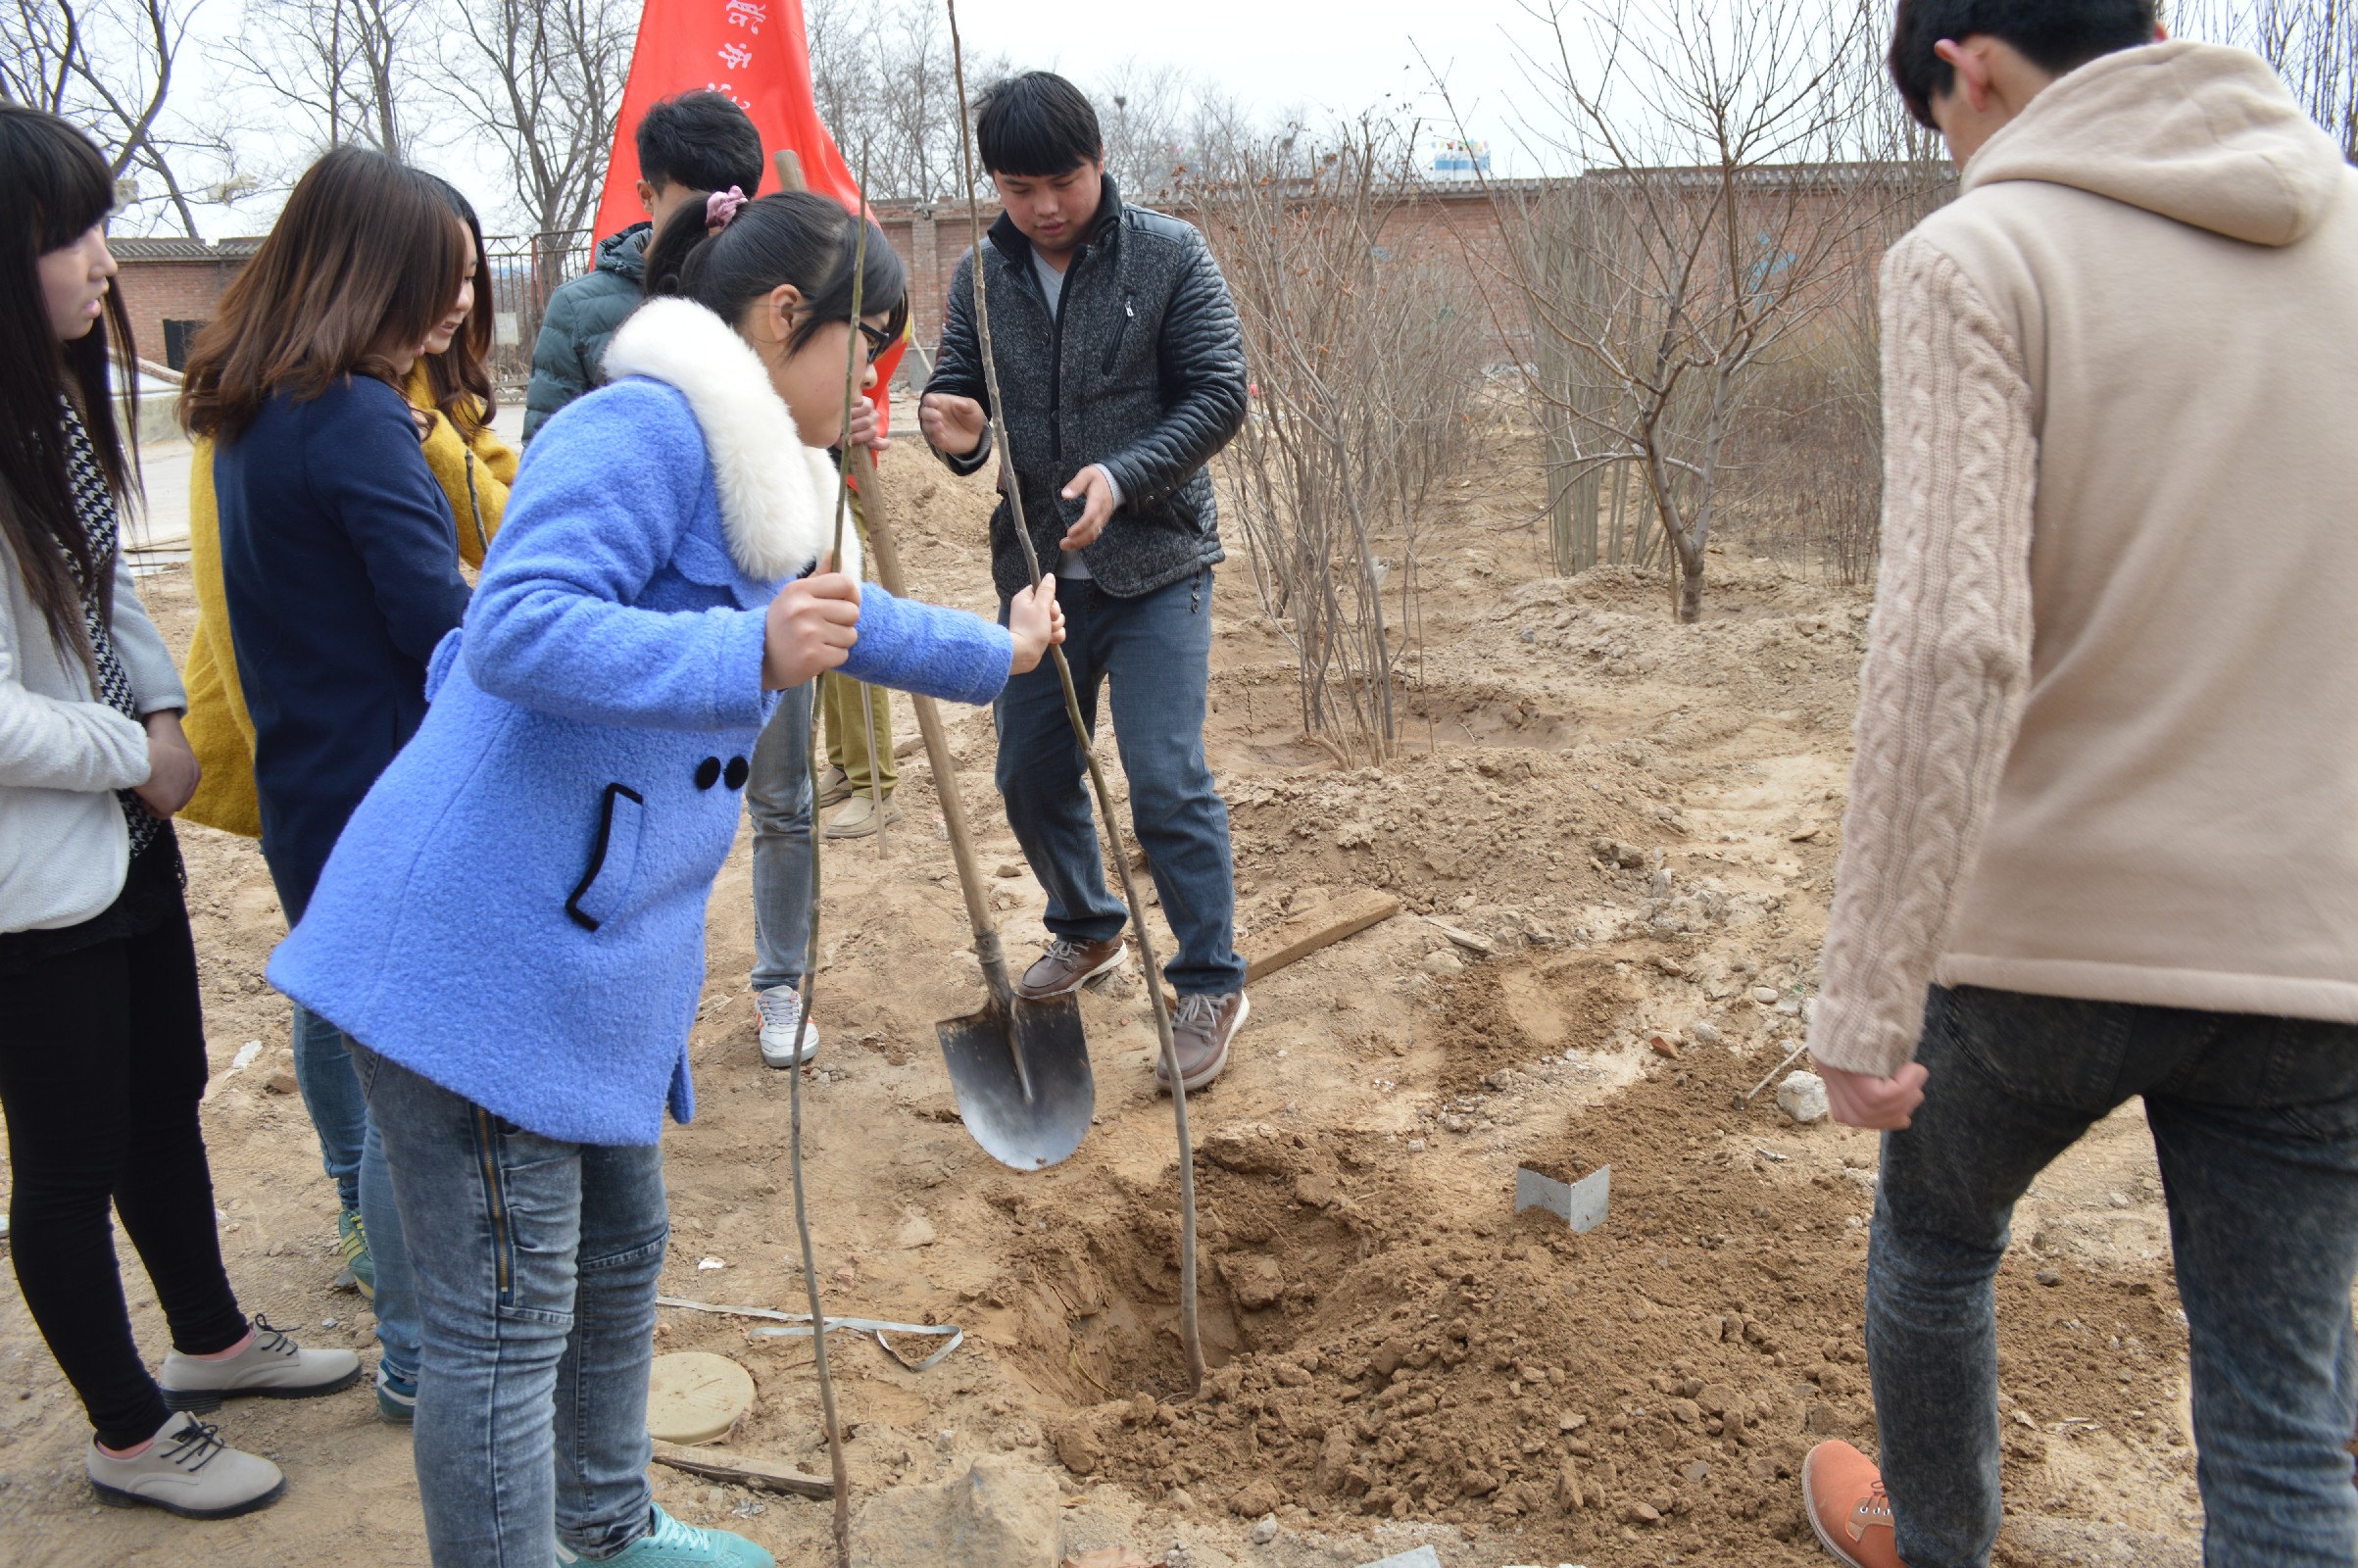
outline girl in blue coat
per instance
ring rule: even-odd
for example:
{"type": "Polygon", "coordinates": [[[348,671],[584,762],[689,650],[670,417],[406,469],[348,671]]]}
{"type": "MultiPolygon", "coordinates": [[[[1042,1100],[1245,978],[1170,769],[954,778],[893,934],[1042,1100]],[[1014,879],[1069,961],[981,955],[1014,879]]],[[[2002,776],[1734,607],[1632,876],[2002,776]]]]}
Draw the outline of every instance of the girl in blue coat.
{"type": "MultiPolygon", "coordinates": [[[[648,257],[655,297],[617,331],[605,365],[611,383],[556,415],[529,448],[465,619],[429,661],[424,722],[349,820],[303,918],[269,966],[273,985],[344,1030],[389,1159],[424,1319],[415,1460],[436,1568],[546,1568],[561,1545],[586,1560],[767,1566],[770,1555],[734,1535],[689,1529],[652,1504],[644,1409],[666,1221],[659,1145],[664,1108],[684,1123],[694,1108],[685,1049],[703,980],[707,897],[733,840],[752,750],[778,692],[837,667],[853,678],[980,705],[1061,634],[1051,581],[1016,600],[1008,624],[896,599],[849,570],[807,576],[829,548],[835,476],[821,449],[840,435],[859,221],[825,197],[790,192],[748,203],[726,192],[667,222],[648,257]]],[[[866,343],[889,342],[906,315],[901,263],[871,228],[862,300],[889,303],[860,327],[866,343]]]]}

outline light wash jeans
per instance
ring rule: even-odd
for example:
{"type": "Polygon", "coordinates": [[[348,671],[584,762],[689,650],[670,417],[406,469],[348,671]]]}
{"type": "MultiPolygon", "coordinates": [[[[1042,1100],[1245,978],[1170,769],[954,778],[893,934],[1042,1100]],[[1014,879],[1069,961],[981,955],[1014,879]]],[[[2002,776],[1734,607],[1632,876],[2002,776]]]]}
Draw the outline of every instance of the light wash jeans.
{"type": "Polygon", "coordinates": [[[560,1142],[522,1129],[357,1044],[354,1066],[383,1138],[407,1229],[425,1331],[414,1444],[427,1537],[434,1568],[554,1568],[558,1544],[592,1562],[616,1555],[651,1530],[653,1498],[645,1471],[653,1453],[645,1420],[659,1278],[668,1234],[660,1146],[614,1147],[560,1142]]]}
{"type": "MultiPolygon", "coordinates": [[[[1110,715],[1121,765],[1130,785],[1133,824],[1179,949],[1164,972],[1179,995],[1227,995],[1243,990],[1246,966],[1233,945],[1234,884],[1229,816],[1206,760],[1203,737],[1207,706],[1212,572],[1206,567],[1158,590],[1127,600],[1106,594],[1092,580],[1060,579],[1057,592],[1066,619],[1065,651],[1084,721],[1095,735],[1101,688],[1110,685],[1110,715]]],[[[1128,922],[1127,905],[1107,888],[1081,750],[1073,736],[1055,663],[1047,662],[1007,681],[994,707],[999,742],[996,778],[1012,828],[1048,897],[1045,924],[1056,936],[1093,943],[1120,936],[1128,922]]]]}
{"type": "Polygon", "coordinates": [[[745,797],[754,828],[752,869],[755,908],[756,962],[751,979],[756,990],[801,985],[810,943],[813,803],[810,775],[810,743],[812,686],[809,683],[784,691],[753,753],[745,797]]]}
{"type": "Polygon", "coordinates": [[[341,1206],[359,1211],[368,1242],[373,1277],[371,1303],[385,1369],[405,1382],[415,1382],[419,1360],[419,1328],[410,1262],[380,1140],[370,1118],[347,1050],[348,1038],[331,1023],[297,1004],[293,1008],[293,1035],[297,1085],[320,1142],[325,1170],[335,1182],[341,1206]]]}
{"type": "Polygon", "coordinates": [[[1994,1281],[2015,1201],[2053,1159],[2131,1096],[2142,1096],[2167,1197],[2179,1292],[2188,1324],[2198,1482],[2206,1510],[2205,1568],[2346,1568],[2358,1559],[2358,1503],[2347,1447],[2358,1403],[2358,1346],[2352,1336],[2351,1284],[2358,1271],[2358,1025],[2048,998],[1981,988],[1933,990],[1918,1054],[1930,1070],[1926,1101],[1909,1130],[1886,1135],[1867,1275],[1866,1327],[1885,1483],[1895,1514],[1898,1555],[1912,1568],[1982,1568],[2001,1525],[1994,1281]]]}

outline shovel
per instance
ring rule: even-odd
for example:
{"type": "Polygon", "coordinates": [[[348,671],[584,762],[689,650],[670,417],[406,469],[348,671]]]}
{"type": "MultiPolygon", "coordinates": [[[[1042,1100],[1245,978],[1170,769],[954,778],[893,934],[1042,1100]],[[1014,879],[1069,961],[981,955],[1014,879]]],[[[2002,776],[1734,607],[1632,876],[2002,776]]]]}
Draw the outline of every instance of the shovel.
{"type": "MultiPolygon", "coordinates": [[[[977,862],[950,750],[934,701],[914,694],[910,699],[930,763],[989,996],[980,1011],[937,1023],[937,1030],[962,1120],[979,1147],[1003,1164],[1026,1173],[1058,1163],[1076,1152],[1094,1116],[1094,1080],[1078,1002],[1069,994],[1042,1001],[1016,996],[977,862]]],[[[879,582],[896,596],[905,593],[896,544],[876,485],[874,464],[863,449],[855,458],[879,582]]]]}

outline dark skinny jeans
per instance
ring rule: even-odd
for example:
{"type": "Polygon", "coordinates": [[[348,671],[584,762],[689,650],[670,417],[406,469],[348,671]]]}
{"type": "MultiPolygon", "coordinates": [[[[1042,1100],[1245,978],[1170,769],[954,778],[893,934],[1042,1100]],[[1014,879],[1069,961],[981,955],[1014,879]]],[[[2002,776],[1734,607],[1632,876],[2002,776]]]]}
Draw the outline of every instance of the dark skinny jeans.
{"type": "Polygon", "coordinates": [[[2187,1321],[2206,1568],[2344,1568],[2358,1560],[2358,1502],[2346,1450],[2358,1390],[2350,1291],[2358,1266],[2358,1025],[2063,999],[1978,988],[1933,989],[1918,1052],[1931,1076],[1911,1129],[1886,1135],[1867,1278],[1866,1332],[1886,1485],[1896,1516],[1898,1555],[1912,1568],[1984,1568],[2001,1525],[1994,1283],[2014,1204],[2037,1176],[2093,1124],[2133,1097],[2142,1097],[2167,1198],[2178,1288],[2187,1321]]]}
{"type": "Polygon", "coordinates": [[[166,1423],[168,1411],[133,1337],[114,1247],[109,1207],[119,1213],[154,1285],[176,1348],[192,1355],[226,1350],[248,1330],[223,1269],[198,1106],[208,1076],[196,962],[184,910],[154,928],[55,956],[25,969],[0,974],[0,1096],[11,1145],[10,1247],[21,1293],[59,1364],[79,1396],[102,1445],[121,1449],[147,1441],[166,1423]]]}

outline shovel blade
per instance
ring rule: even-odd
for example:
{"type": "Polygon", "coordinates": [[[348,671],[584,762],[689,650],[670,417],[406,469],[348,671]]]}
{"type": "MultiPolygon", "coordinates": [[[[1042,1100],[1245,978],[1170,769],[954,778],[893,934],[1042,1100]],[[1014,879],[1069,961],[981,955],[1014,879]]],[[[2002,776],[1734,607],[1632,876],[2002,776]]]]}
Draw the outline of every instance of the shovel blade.
{"type": "Polygon", "coordinates": [[[1035,1171],[1067,1159],[1083,1142],[1094,1115],[1094,1081],[1078,1002],[1070,995],[1040,1001],[1016,997],[991,1003],[980,1012],[939,1022],[937,1029],[961,1118],[976,1143],[995,1159],[1016,1171],[1035,1171]]]}

